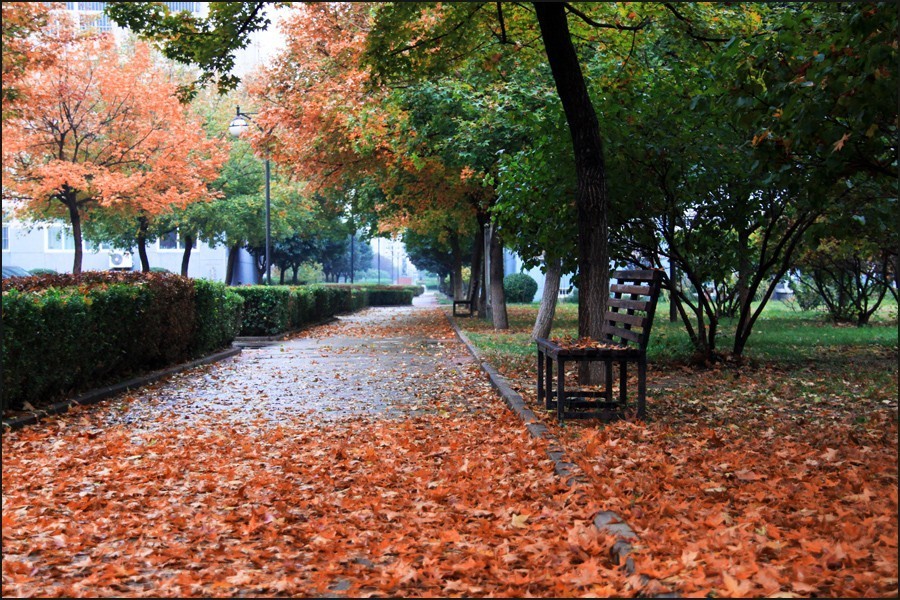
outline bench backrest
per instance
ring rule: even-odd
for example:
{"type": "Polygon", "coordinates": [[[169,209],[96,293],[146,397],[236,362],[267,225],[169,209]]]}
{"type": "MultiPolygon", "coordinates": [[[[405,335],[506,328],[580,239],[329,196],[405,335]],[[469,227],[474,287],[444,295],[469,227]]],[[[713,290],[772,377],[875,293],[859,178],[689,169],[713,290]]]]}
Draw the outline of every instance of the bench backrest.
{"type": "Polygon", "coordinates": [[[655,269],[650,270],[628,270],[616,271],[610,276],[617,281],[610,286],[610,296],[607,302],[607,309],[604,320],[602,336],[604,342],[639,348],[642,353],[646,351],[662,281],[662,271],[655,269]]]}

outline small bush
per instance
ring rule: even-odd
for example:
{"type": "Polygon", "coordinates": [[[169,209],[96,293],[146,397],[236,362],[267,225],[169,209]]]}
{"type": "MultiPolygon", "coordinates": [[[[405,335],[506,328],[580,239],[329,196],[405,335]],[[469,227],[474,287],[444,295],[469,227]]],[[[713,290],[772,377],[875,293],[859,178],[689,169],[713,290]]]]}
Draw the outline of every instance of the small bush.
{"type": "Polygon", "coordinates": [[[367,286],[368,302],[368,306],[410,306],[416,290],[419,286],[379,286],[367,286]]]}
{"type": "Polygon", "coordinates": [[[287,286],[239,286],[233,290],[242,297],[244,301],[240,336],[271,336],[287,331],[291,328],[291,289],[287,286]]]}
{"type": "Polygon", "coordinates": [[[195,300],[195,333],[191,348],[191,354],[196,357],[205,355],[228,346],[240,332],[242,320],[243,297],[231,290],[223,283],[199,279],[194,281],[196,295],[195,300]]]}
{"type": "Polygon", "coordinates": [[[34,276],[39,275],[55,275],[59,273],[53,269],[45,268],[36,268],[30,270],[30,274],[34,276]]]}
{"type": "Polygon", "coordinates": [[[534,279],[528,275],[523,273],[507,275],[504,279],[503,284],[507,302],[512,303],[528,303],[532,302],[537,291],[538,286],[534,279]]]}

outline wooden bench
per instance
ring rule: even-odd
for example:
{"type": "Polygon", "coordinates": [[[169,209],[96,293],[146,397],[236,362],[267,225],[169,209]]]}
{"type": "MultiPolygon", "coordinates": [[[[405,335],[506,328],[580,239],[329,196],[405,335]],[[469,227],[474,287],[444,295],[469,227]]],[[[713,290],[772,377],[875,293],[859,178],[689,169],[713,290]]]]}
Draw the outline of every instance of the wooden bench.
{"type": "Polygon", "coordinates": [[[627,405],[627,364],[636,362],[638,371],[637,416],[643,419],[646,415],[646,351],[662,281],[662,270],[627,270],[614,272],[611,277],[618,281],[611,286],[601,339],[587,343],[561,343],[543,338],[536,339],[538,355],[537,392],[538,402],[543,402],[548,410],[556,409],[560,422],[567,418],[609,418],[622,415],[627,405]],[[585,362],[602,362],[605,368],[605,387],[598,390],[566,389],[565,374],[566,363],[580,363],[585,362]],[[619,381],[618,400],[613,400],[613,365],[619,364],[619,381]],[[556,366],[556,385],[554,389],[554,362],[556,366]]]}
{"type": "MultiPolygon", "coordinates": [[[[459,316],[470,317],[474,315],[473,305],[475,302],[473,293],[468,299],[462,300],[453,300],[453,316],[459,316]],[[458,307],[466,307],[467,311],[463,313],[458,312],[458,307]]],[[[477,292],[477,286],[475,290],[477,292]]]]}

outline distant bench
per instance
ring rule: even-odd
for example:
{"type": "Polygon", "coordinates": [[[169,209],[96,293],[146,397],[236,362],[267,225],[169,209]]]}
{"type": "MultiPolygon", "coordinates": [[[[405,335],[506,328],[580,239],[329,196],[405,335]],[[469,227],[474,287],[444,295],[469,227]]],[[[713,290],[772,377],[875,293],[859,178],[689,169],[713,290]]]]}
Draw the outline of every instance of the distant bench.
{"type": "Polygon", "coordinates": [[[477,285],[470,294],[467,300],[453,300],[453,316],[458,316],[471,317],[474,313],[473,308],[475,291],[477,290],[477,285]],[[458,312],[465,306],[466,312],[458,312]]]}

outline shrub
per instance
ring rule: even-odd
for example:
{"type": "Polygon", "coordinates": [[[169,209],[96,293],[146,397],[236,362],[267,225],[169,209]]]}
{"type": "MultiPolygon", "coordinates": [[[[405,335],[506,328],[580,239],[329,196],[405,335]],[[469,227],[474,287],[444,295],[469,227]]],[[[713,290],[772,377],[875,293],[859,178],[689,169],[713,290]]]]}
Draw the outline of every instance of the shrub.
{"type": "Polygon", "coordinates": [[[118,275],[97,274],[78,279],[68,275],[47,275],[25,278],[5,287],[2,299],[4,333],[3,340],[3,406],[19,407],[24,402],[50,401],[61,395],[105,383],[111,378],[120,379],[135,371],[151,369],[181,361],[189,357],[195,333],[195,298],[193,282],[180,276],[146,275],[129,276],[130,282],[122,282],[118,275]],[[74,281],[78,284],[61,287],[45,284],[74,281]]]}
{"type": "Polygon", "coordinates": [[[411,305],[415,290],[417,286],[379,286],[367,286],[368,300],[369,306],[406,306],[411,305]]]}
{"type": "Polygon", "coordinates": [[[291,328],[291,292],[289,286],[241,286],[233,289],[244,299],[240,336],[271,336],[287,331],[291,328]]]}
{"type": "Polygon", "coordinates": [[[36,268],[30,270],[30,274],[34,276],[37,275],[54,275],[59,273],[53,269],[45,268],[36,268]]]}
{"type": "Polygon", "coordinates": [[[503,284],[507,302],[514,303],[531,303],[537,291],[538,286],[534,279],[528,275],[523,273],[507,275],[504,279],[503,284]]]}
{"type": "Polygon", "coordinates": [[[195,293],[195,333],[191,347],[192,356],[202,356],[230,345],[241,329],[242,319],[243,297],[231,290],[223,283],[199,279],[194,281],[195,293]]]}

